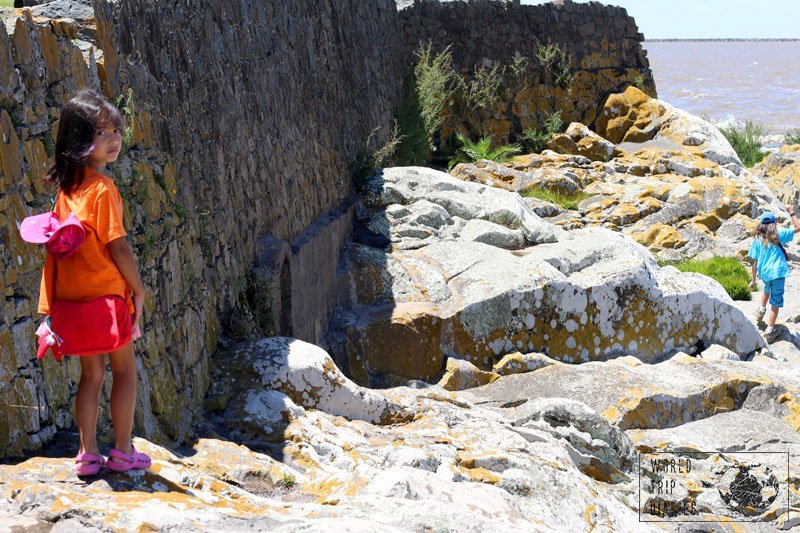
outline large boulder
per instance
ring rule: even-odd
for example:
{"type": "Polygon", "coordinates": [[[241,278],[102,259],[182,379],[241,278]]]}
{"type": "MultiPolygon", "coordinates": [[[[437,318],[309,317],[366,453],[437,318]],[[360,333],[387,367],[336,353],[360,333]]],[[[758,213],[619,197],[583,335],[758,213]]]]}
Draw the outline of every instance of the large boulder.
{"type": "MultiPolygon", "coordinates": [[[[718,344],[744,356],[766,345],[757,330],[716,282],[705,276],[681,273],[675,268],[659,268],[646,249],[621,234],[604,229],[593,228],[562,234],[558,242],[544,243],[513,251],[486,242],[433,241],[416,249],[375,250],[356,244],[347,252],[342,268],[355,299],[333,317],[330,347],[338,363],[359,383],[368,384],[381,373],[435,382],[442,375],[447,357],[461,358],[488,372],[506,353],[538,351],[565,363],[603,360],[631,354],[653,363],[679,351],[696,352],[699,346],[718,344]],[[361,295],[373,295],[372,301],[361,295]]],[[[379,195],[386,199],[399,182],[406,183],[404,198],[417,195],[412,179],[419,175],[416,169],[407,169],[410,178],[396,178],[390,191],[379,195]]],[[[392,237],[403,222],[390,216],[385,230],[392,237]]],[[[486,188],[473,191],[479,198],[491,189],[495,195],[517,196],[509,192],[486,188]]],[[[480,200],[463,195],[458,202],[470,206],[480,200]]],[[[375,195],[383,177],[374,177],[375,195]]],[[[380,216],[375,210],[367,215],[373,221],[380,216]]],[[[396,176],[405,170],[392,169],[396,176]]],[[[385,211],[396,209],[389,203],[385,211]]]]}
{"type": "Polygon", "coordinates": [[[720,165],[732,165],[732,169],[738,174],[744,167],[737,154],[719,130],[711,124],[665,102],[650,97],[635,87],[629,86],[624,92],[610,95],[604,104],[595,122],[595,131],[624,150],[634,151],[640,146],[650,146],[661,149],[689,151],[700,153],[706,159],[720,165]]]}
{"type": "Polygon", "coordinates": [[[548,148],[559,153],[579,155],[584,156],[593,161],[607,161],[611,159],[614,153],[615,149],[614,143],[591,131],[588,127],[581,123],[571,123],[563,134],[558,134],[552,137],[548,144],[548,148]]]}
{"type": "Polygon", "coordinates": [[[624,92],[609,95],[595,121],[596,132],[616,145],[625,142],[642,142],[650,140],[655,136],[663,121],[666,110],[662,102],[648,97],[645,93],[633,86],[629,86],[624,92]]]}

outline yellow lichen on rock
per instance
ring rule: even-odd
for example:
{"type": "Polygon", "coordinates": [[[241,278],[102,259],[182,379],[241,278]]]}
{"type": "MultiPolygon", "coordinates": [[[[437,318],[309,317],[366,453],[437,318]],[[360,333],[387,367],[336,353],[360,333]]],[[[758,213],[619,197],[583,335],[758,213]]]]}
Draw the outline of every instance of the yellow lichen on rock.
{"type": "Polygon", "coordinates": [[[678,231],[670,225],[663,224],[655,224],[643,232],[635,233],[631,235],[637,241],[649,247],[658,249],[669,248],[676,248],[684,245],[686,242],[678,231]]]}
{"type": "Polygon", "coordinates": [[[447,390],[454,391],[477,387],[491,383],[500,377],[497,373],[482,371],[468,361],[460,360],[452,358],[447,358],[446,369],[444,376],[439,380],[438,385],[447,390]]]}
{"type": "Polygon", "coordinates": [[[767,155],[760,163],[753,167],[752,172],[766,183],[783,202],[796,204],[800,202],[800,145],[785,145],[776,153],[767,155]]]}
{"type": "Polygon", "coordinates": [[[597,133],[615,144],[626,142],[641,142],[651,139],[657,131],[658,119],[664,114],[665,108],[656,100],[652,100],[645,93],[633,86],[628,86],[623,93],[616,93],[609,96],[604,104],[600,113],[595,122],[595,126],[597,133]]]}
{"type": "Polygon", "coordinates": [[[784,419],[793,430],[800,432],[800,404],[796,399],[795,395],[788,392],[783,392],[777,399],[778,403],[781,404],[786,405],[788,412],[784,419]]]}

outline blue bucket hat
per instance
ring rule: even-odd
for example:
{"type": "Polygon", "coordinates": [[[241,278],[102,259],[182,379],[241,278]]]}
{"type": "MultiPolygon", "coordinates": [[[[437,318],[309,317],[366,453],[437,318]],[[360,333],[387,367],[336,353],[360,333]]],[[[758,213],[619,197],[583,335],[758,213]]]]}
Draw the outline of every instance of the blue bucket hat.
{"type": "Polygon", "coordinates": [[[776,222],[776,216],[771,212],[768,211],[763,213],[758,217],[759,222],[763,224],[768,224],[776,222]]]}

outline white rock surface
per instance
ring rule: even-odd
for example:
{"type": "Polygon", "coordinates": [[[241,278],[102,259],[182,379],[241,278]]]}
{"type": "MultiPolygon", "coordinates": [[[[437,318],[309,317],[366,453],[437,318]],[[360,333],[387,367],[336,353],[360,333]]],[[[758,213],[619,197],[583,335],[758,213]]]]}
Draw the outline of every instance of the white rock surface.
{"type": "Polygon", "coordinates": [[[514,247],[554,241],[563,230],[541,220],[518,195],[476,183],[464,182],[445,173],[424,167],[385,168],[368,181],[365,196],[359,207],[360,216],[370,230],[388,238],[400,248],[411,249],[442,240],[458,239],[447,229],[458,218],[473,223],[467,231],[467,240],[492,240],[514,247]],[[483,221],[490,224],[479,225],[474,221],[483,221]]]}

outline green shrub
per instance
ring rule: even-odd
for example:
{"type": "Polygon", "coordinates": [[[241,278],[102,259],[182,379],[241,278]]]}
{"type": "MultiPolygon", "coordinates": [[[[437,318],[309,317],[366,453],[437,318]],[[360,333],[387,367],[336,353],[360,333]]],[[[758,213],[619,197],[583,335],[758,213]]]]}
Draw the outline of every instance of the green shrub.
{"type": "Polygon", "coordinates": [[[491,109],[500,96],[504,78],[506,75],[506,70],[504,66],[494,65],[490,68],[484,66],[474,71],[472,79],[465,83],[464,90],[466,94],[466,101],[469,108],[481,110],[484,109],[491,109]]]}
{"type": "Polygon", "coordinates": [[[431,141],[421,114],[421,108],[417,91],[416,80],[411,72],[404,79],[403,98],[395,116],[395,121],[399,129],[400,135],[394,158],[397,166],[416,166],[428,163],[431,141]]]}
{"type": "Polygon", "coordinates": [[[536,56],[540,65],[543,69],[546,77],[550,74],[552,67],[557,55],[559,55],[561,51],[560,47],[556,44],[548,44],[538,43],[537,48],[536,56]]]}
{"type": "Polygon", "coordinates": [[[533,128],[529,128],[523,132],[522,141],[523,146],[528,153],[540,153],[545,149],[550,138],[551,134],[543,129],[533,128]]]}
{"type": "Polygon", "coordinates": [[[563,129],[564,123],[561,117],[560,111],[555,111],[547,115],[547,116],[544,122],[544,127],[547,132],[551,134],[560,133],[563,129]]]}
{"type": "Polygon", "coordinates": [[[766,154],[760,150],[762,146],[761,141],[764,131],[762,127],[748,120],[744,126],[733,125],[725,127],[719,128],[722,133],[734,149],[741,160],[747,167],[751,167],[761,161],[766,154]]]}
{"type": "Polygon", "coordinates": [[[519,92],[523,88],[528,86],[528,82],[527,77],[531,67],[531,62],[527,57],[517,54],[514,57],[506,70],[509,88],[515,92],[519,92]]]}
{"type": "Polygon", "coordinates": [[[561,58],[555,66],[554,73],[554,82],[557,87],[566,88],[571,84],[574,76],[571,70],[570,65],[571,60],[569,54],[562,54],[561,58]]]}
{"type": "Polygon", "coordinates": [[[683,272],[697,272],[713,278],[720,283],[732,299],[749,301],[751,297],[751,292],[749,287],[750,275],[745,267],[739,260],[729,257],[714,257],[710,259],[698,261],[685,261],[673,265],[683,272]]]}
{"type": "Polygon", "coordinates": [[[532,153],[539,153],[544,150],[551,136],[562,131],[564,124],[559,111],[555,111],[547,116],[541,128],[530,128],[524,131],[522,137],[523,148],[532,153]]]}
{"type": "Polygon", "coordinates": [[[368,177],[372,175],[376,169],[394,166],[398,163],[399,157],[399,149],[406,136],[401,134],[399,123],[395,120],[389,138],[382,147],[375,146],[374,141],[376,135],[380,129],[380,126],[374,128],[368,137],[363,149],[359,150],[352,167],[353,184],[356,190],[362,190],[368,177]]]}
{"type": "Polygon", "coordinates": [[[570,66],[571,61],[570,54],[566,52],[557,44],[548,43],[550,44],[538,43],[536,54],[537,61],[542,69],[545,83],[550,83],[558,87],[566,88],[571,83],[573,76],[570,66]]]}
{"type": "Polygon", "coordinates": [[[578,204],[583,200],[591,196],[582,191],[566,194],[554,191],[538,185],[524,190],[520,192],[521,196],[537,198],[560,206],[566,209],[572,210],[577,208],[578,204]]]}
{"type": "Polygon", "coordinates": [[[800,129],[794,129],[786,134],[784,144],[791,145],[800,144],[800,129]]]}
{"type": "Polygon", "coordinates": [[[426,46],[421,46],[417,53],[418,61],[414,69],[414,74],[420,112],[426,132],[430,140],[443,123],[443,113],[448,100],[452,97],[458,78],[452,66],[452,57],[449,46],[435,56],[432,51],[432,44],[430,43],[426,46]]]}
{"type": "MultiPolygon", "coordinates": [[[[379,168],[393,165],[398,148],[405,136],[400,134],[400,128],[397,120],[395,120],[394,125],[391,131],[390,137],[384,145],[373,152],[371,156],[371,163],[374,168],[379,168]]],[[[368,138],[368,147],[370,141],[368,138]]]]}
{"type": "Polygon", "coordinates": [[[511,157],[521,152],[521,147],[518,145],[502,145],[492,149],[490,137],[484,137],[475,142],[472,141],[467,137],[459,133],[457,136],[457,141],[461,146],[457,149],[456,154],[448,163],[448,170],[453,168],[457,163],[469,163],[481,160],[488,160],[500,162],[508,160],[511,157]]]}

